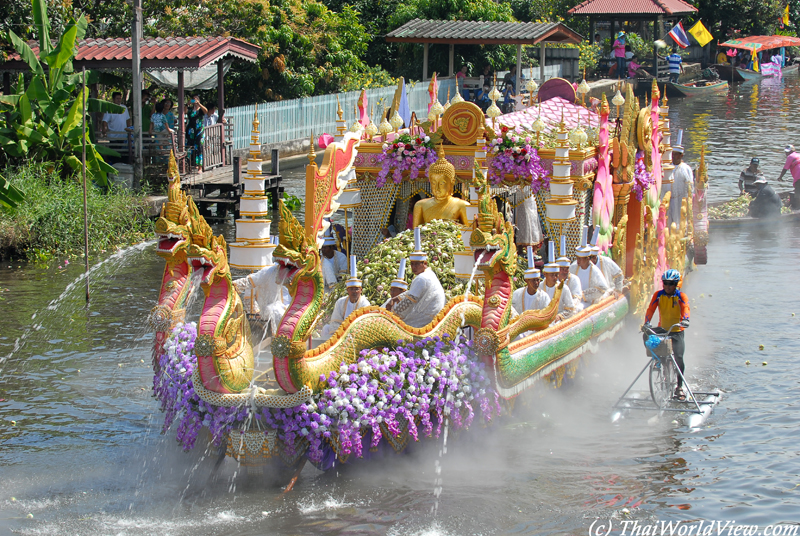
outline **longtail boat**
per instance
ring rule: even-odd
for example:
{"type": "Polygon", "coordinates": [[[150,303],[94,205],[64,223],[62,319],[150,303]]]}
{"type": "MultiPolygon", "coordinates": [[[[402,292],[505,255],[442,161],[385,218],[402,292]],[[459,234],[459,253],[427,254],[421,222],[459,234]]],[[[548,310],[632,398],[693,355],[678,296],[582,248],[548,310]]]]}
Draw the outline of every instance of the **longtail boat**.
{"type": "Polygon", "coordinates": [[[717,82],[699,81],[687,84],[683,84],[668,82],[666,84],[668,96],[680,96],[685,97],[704,96],[728,92],[729,85],[726,80],[716,81],[717,82]]]}

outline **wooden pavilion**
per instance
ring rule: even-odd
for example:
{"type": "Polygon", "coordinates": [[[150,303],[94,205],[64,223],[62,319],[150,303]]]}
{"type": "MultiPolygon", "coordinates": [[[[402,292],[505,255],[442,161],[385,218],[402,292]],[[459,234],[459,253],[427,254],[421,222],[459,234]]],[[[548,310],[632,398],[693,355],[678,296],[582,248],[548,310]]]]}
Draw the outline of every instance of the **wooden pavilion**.
{"type": "MultiPolygon", "coordinates": [[[[232,59],[257,62],[260,47],[239,39],[228,37],[172,37],[168,38],[148,38],[140,40],[140,57],[141,69],[145,71],[177,71],[177,108],[176,112],[177,142],[180,153],[184,148],[184,110],[185,96],[184,73],[213,65],[217,66],[217,81],[219,118],[222,119],[224,112],[224,60],[232,59]]],[[[132,47],[130,38],[90,39],[79,40],[73,66],[78,71],[84,67],[88,70],[103,71],[132,70],[132,47]]],[[[206,145],[210,151],[208,165],[204,159],[204,167],[215,167],[225,164],[225,144],[223,124],[206,132],[206,145]]],[[[28,66],[17,53],[11,53],[6,62],[0,63],[0,70],[3,74],[4,93],[8,94],[11,90],[11,73],[28,71],[28,66]]],[[[38,42],[32,40],[29,44],[37,57],[39,53],[38,42]]],[[[96,83],[91,89],[92,97],[97,97],[98,89],[96,83]]],[[[141,131],[141,117],[137,117],[139,124],[133,126],[141,131]]]]}
{"type": "MultiPolygon", "coordinates": [[[[663,38],[662,31],[664,21],[676,22],[686,15],[690,15],[698,11],[696,7],[682,0],[629,0],[622,2],[615,0],[586,0],[567,11],[570,15],[575,16],[588,17],[590,24],[590,39],[594,44],[595,23],[599,21],[610,21],[612,38],[616,34],[617,22],[621,30],[625,21],[644,21],[653,23],[653,40],[663,38]]],[[[654,75],[658,77],[658,56],[654,49],[654,75]]]]}
{"type": "Polygon", "coordinates": [[[395,42],[419,43],[424,45],[422,80],[428,80],[428,66],[429,48],[431,44],[447,44],[449,48],[449,76],[454,76],[454,45],[492,45],[513,44],[517,46],[516,66],[518,74],[522,72],[522,45],[541,45],[540,73],[544,73],[545,56],[544,51],[546,43],[564,43],[577,44],[582,41],[582,36],[562,23],[539,23],[433,20],[415,19],[386,34],[386,42],[395,42]]]}

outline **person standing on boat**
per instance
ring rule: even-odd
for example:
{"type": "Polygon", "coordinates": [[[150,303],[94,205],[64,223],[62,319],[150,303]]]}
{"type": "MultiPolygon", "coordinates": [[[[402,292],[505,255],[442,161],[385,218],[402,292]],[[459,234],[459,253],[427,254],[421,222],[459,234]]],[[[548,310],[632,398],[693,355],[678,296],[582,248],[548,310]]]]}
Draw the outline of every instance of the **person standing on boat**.
{"type": "MultiPolygon", "coordinates": [[[[545,292],[551,302],[558,284],[558,276],[561,269],[555,261],[555,246],[553,241],[549,241],[548,254],[549,263],[545,264],[543,269],[544,275],[544,285],[540,286],[541,290],[545,292]]],[[[559,317],[557,321],[563,319],[568,318],[575,314],[578,310],[568,285],[564,283],[559,304],[559,317]]]]}
{"type": "Polygon", "coordinates": [[[777,180],[782,181],[786,171],[790,171],[793,179],[793,184],[794,192],[792,198],[792,208],[800,208],[800,154],[796,153],[793,145],[787,145],[785,149],[786,161],[783,169],[777,180]]]}
{"type": "MultiPolygon", "coordinates": [[[[671,196],[668,211],[668,220],[667,225],[670,226],[673,222],[680,226],[681,218],[682,199],[690,197],[694,182],[693,171],[690,166],[683,161],[684,152],[683,141],[683,129],[678,134],[678,140],[676,145],[672,149],[672,160],[674,167],[672,175],[671,196]]],[[[665,193],[662,188],[662,195],[665,193]]]]}
{"type": "Polygon", "coordinates": [[[429,268],[427,254],[421,250],[421,237],[420,228],[416,226],[414,230],[415,238],[415,250],[410,256],[412,272],[415,276],[409,289],[396,297],[391,299],[386,308],[394,313],[409,326],[418,328],[428,325],[445,305],[446,299],[443,288],[436,274],[429,268]]]}
{"type": "Polygon", "coordinates": [[[677,53],[677,48],[673,47],[673,51],[667,58],[669,69],[669,81],[673,83],[677,83],[680,76],[684,71],[682,63],[682,57],[677,53]]]}
{"type": "MultiPolygon", "coordinates": [[[[673,397],[679,400],[686,400],[682,388],[682,377],[685,369],[684,360],[685,345],[684,330],[689,327],[690,309],[687,296],[678,288],[681,277],[679,272],[674,269],[668,269],[662,276],[662,283],[663,289],[655,292],[646,311],[644,325],[649,328],[651,320],[657,307],[659,314],[659,326],[653,329],[656,333],[667,334],[666,328],[673,326],[669,336],[672,340],[672,347],[675,361],[681,373],[677,379],[677,386],[673,397]]],[[[644,339],[647,340],[649,334],[644,332],[644,339]]]]}
{"type": "Polygon", "coordinates": [[[325,293],[329,293],[333,287],[338,281],[339,274],[347,271],[347,258],[344,253],[336,250],[337,240],[333,235],[329,234],[325,238],[321,249],[322,263],[322,271],[324,283],[325,293]]]}
{"type": "Polygon", "coordinates": [[[382,308],[389,309],[389,305],[393,298],[395,298],[404,292],[408,290],[408,285],[405,280],[406,258],[402,258],[400,263],[396,278],[391,282],[390,289],[390,297],[387,301],[383,303],[382,308]]]}
{"type": "Polygon", "coordinates": [[[515,290],[512,295],[512,307],[515,314],[520,314],[527,310],[537,310],[545,308],[551,301],[549,296],[544,291],[540,289],[541,275],[540,271],[534,267],[534,256],[532,247],[528,246],[527,250],[528,262],[528,268],[523,275],[527,286],[515,290]]]}
{"type": "Polygon", "coordinates": [[[361,308],[370,306],[370,302],[362,294],[362,281],[357,277],[356,264],[356,258],[354,254],[350,258],[350,278],[346,281],[347,295],[339,298],[335,304],[330,323],[324,326],[319,336],[323,340],[329,339],[351,313],[361,308]]]}
{"type": "Polygon", "coordinates": [[[766,179],[762,177],[755,182],[758,189],[755,199],[750,202],[749,209],[749,214],[751,217],[764,219],[771,218],[776,218],[780,216],[783,203],[779,196],[771,186],[769,186],[766,179]]]}
{"type": "Polygon", "coordinates": [[[738,182],[741,196],[746,193],[754,197],[758,189],[754,182],[760,178],[765,178],[758,168],[759,164],[759,159],[755,157],[751,159],[750,165],[741,172],[738,182]]]}
{"type": "Polygon", "coordinates": [[[600,249],[597,245],[599,237],[599,227],[595,227],[592,238],[589,245],[591,249],[591,254],[589,258],[590,262],[595,265],[600,269],[608,284],[614,290],[621,293],[624,287],[624,275],[621,269],[614,260],[609,257],[600,255],[600,249]]]}

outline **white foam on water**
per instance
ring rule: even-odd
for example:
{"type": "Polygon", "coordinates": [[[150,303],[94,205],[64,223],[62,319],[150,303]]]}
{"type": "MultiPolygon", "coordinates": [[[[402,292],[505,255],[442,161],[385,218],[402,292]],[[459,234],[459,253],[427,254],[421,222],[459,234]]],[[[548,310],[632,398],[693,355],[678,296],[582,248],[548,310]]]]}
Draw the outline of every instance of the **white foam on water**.
{"type": "Polygon", "coordinates": [[[322,511],[335,510],[352,506],[354,506],[354,503],[346,501],[344,497],[340,498],[335,498],[329,495],[322,501],[318,502],[312,499],[312,500],[305,502],[299,502],[297,506],[300,513],[306,515],[322,511]]]}

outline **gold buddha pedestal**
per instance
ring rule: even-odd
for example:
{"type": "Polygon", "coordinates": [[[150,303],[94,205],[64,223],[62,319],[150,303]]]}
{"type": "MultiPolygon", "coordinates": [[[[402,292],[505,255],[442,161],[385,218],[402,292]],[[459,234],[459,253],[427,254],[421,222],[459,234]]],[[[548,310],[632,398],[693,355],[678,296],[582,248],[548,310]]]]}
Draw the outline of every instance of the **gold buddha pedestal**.
{"type": "Polygon", "coordinates": [[[439,159],[430,166],[428,175],[433,197],[419,201],[414,205],[413,220],[414,227],[426,224],[434,220],[452,220],[467,226],[468,221],[466,208],[469,206],[469,202],[452,196],[456,178],[455,167],[445,159],[443,148],[440,146],[438,150],[439,159]]]}

